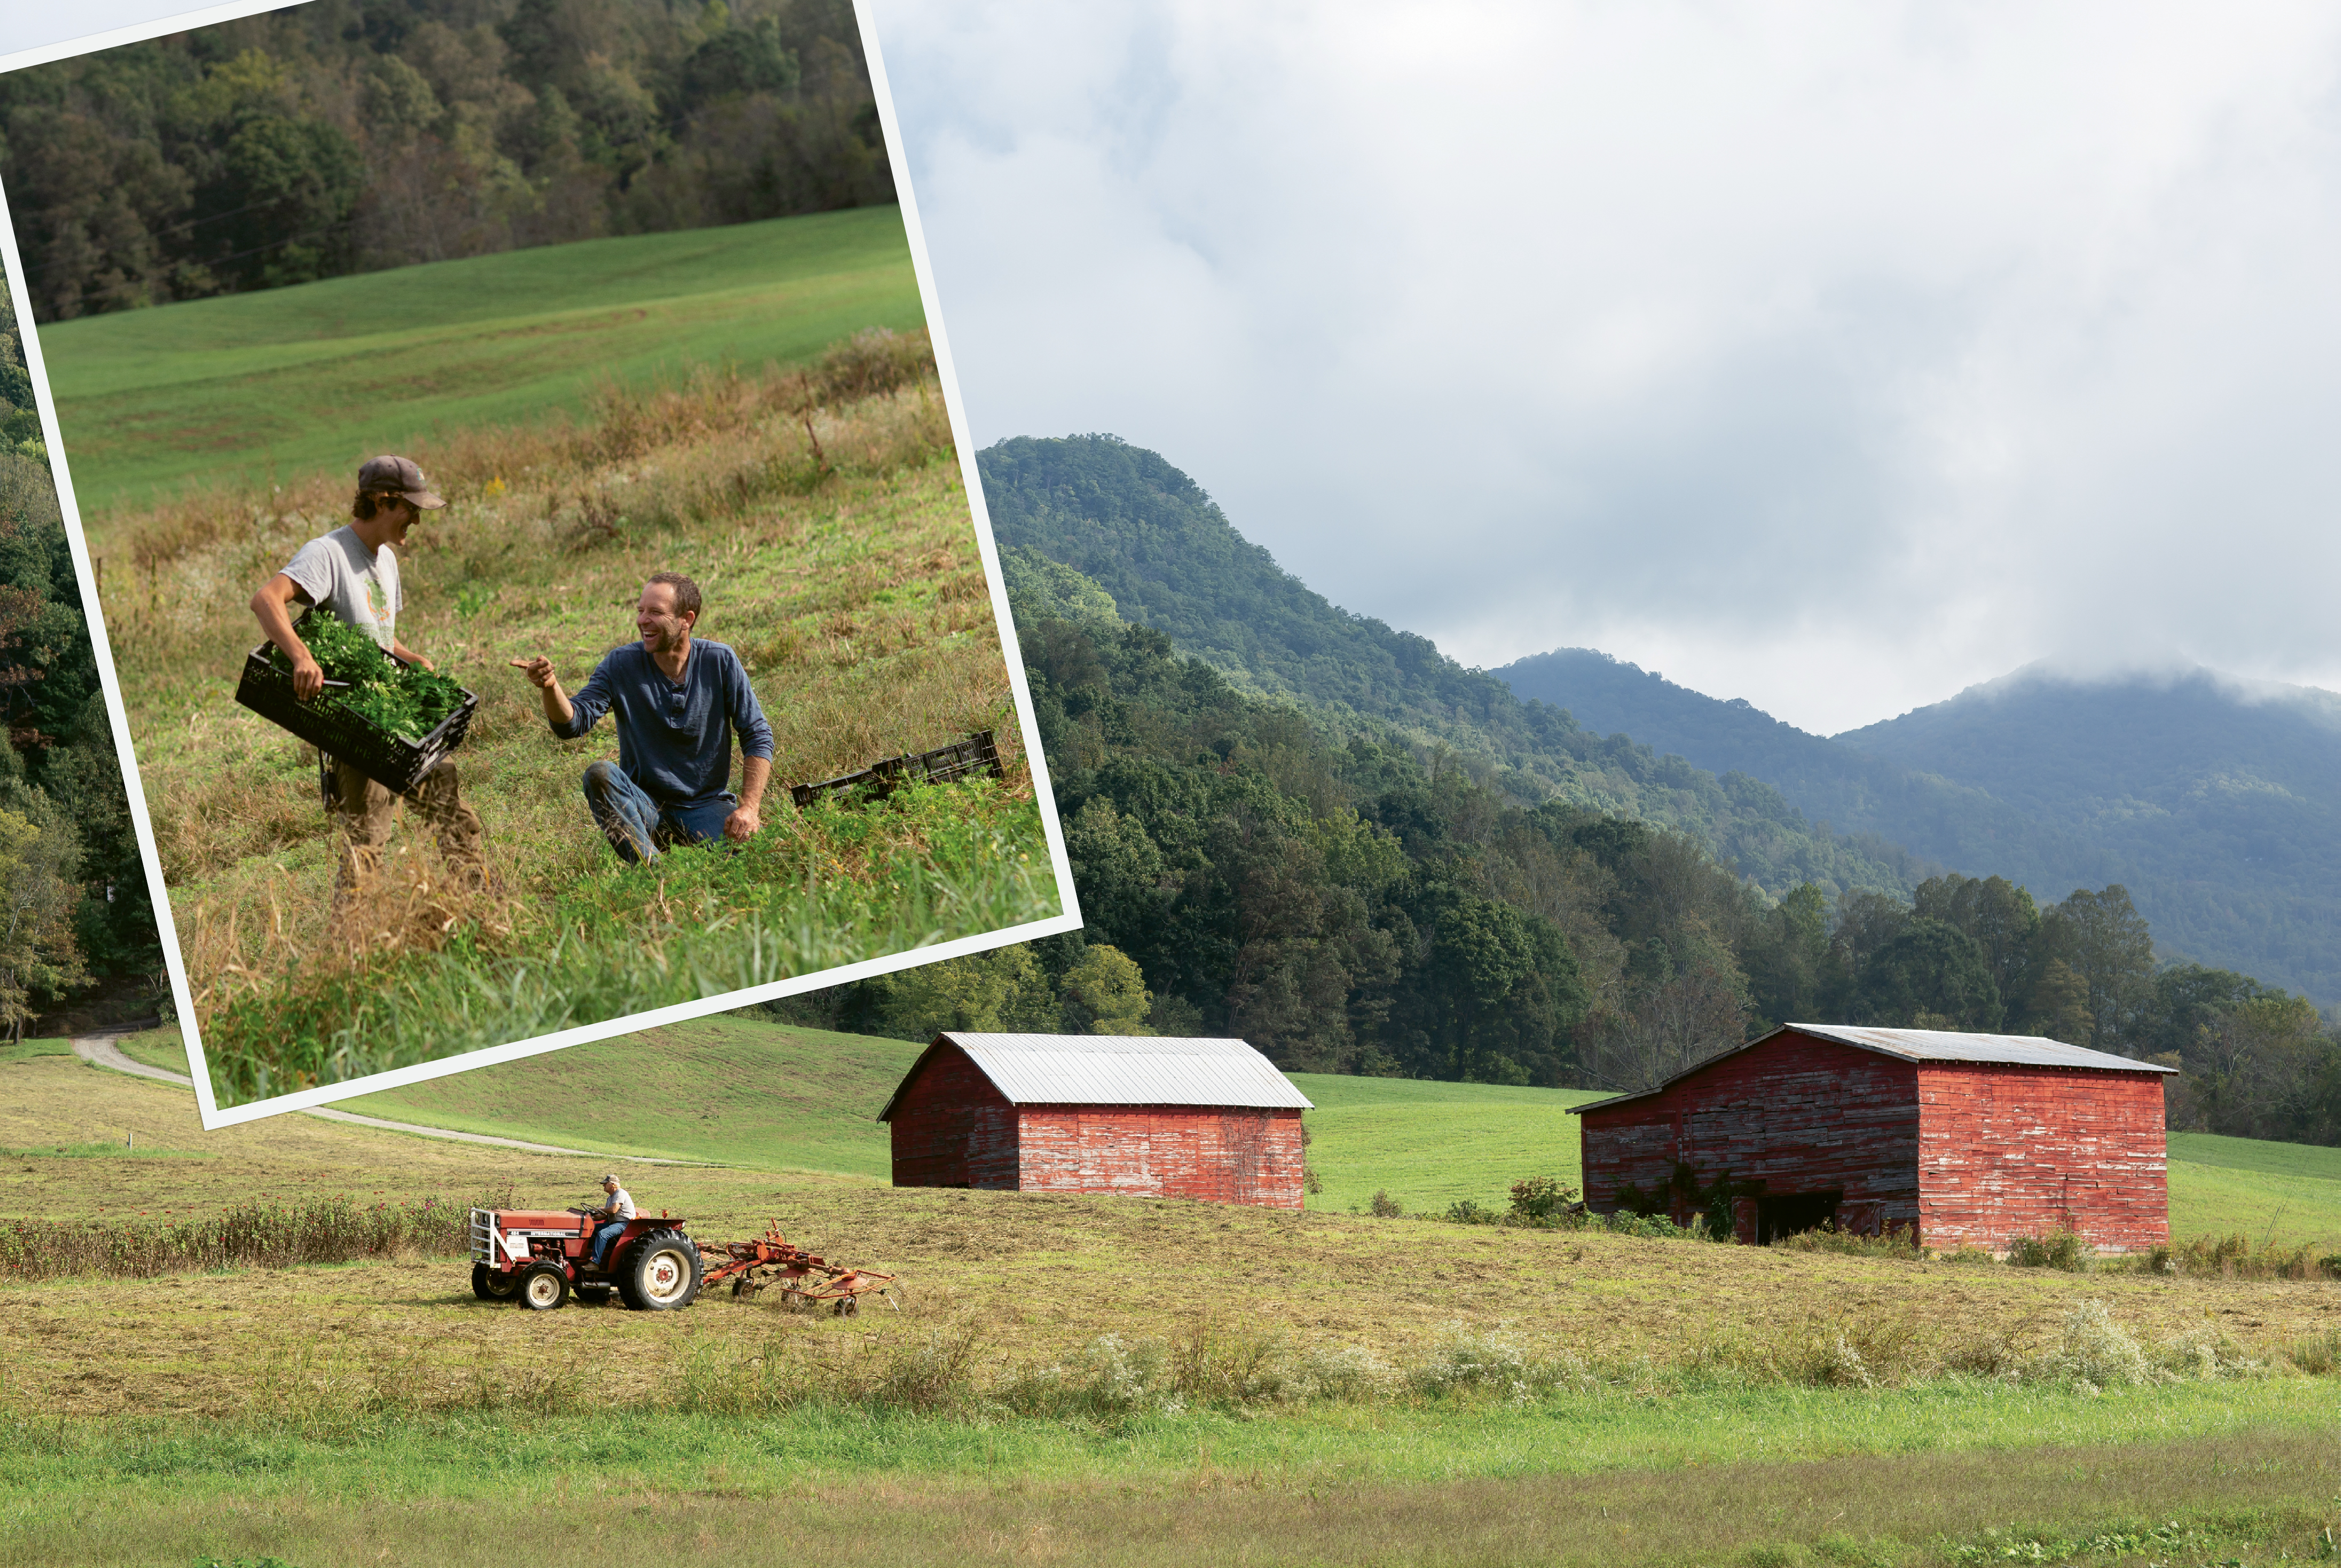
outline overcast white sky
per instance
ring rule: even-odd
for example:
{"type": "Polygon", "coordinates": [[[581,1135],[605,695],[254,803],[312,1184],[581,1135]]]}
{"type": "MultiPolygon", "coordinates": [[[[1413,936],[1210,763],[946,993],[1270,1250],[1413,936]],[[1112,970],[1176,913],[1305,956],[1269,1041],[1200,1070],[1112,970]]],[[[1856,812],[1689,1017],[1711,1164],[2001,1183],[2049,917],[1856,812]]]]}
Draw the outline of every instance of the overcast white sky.
{"type": "Polygon", "coordinates": [[[2091,665],[2196,660],[2238,673],[2341,686],[2341,9],[2317,5],[1562,4],[1026,4],[874,0],[951,336],[978,439],[1106,430],[1161,452],[1212,491],[1237,527],[1334,601],[1432,636],[1468,663],[1587,644],[1827,733],[1888,716],[2040,657],[2091,665]]]}
{"type": "MultiPolygon", "coordinates": [[[[1590,645],[1826,733],[1894,714],[2041,657],[2089,667],[2194,660],[2241,674],[2341,686],[2341,9],[2321,5],[1627,3],[1450,5],[874,0],[949,327],[978,439],[1106,430],[1161,452],[1212,491],[1239,529],[1334,601],[1432,636],[1460,659],[1491,666],[1553,647],[1590,645]]],[[[183,9],[166,0],[93,0],[70,11],[0,0],[0,49],[183,9]]]]}

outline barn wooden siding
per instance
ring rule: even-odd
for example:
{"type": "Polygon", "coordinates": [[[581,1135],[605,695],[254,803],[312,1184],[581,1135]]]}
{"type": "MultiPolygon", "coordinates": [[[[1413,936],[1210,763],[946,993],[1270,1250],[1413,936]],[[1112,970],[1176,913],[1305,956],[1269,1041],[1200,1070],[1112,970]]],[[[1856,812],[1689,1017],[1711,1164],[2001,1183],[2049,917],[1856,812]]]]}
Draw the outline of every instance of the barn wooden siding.
{"type": "Polygon", "coordinates": [[[1304,1206],[1300,1114],[1299,1110],[1081,1106],[1019,1107],[1021,1190],[1170,1196],[1295,1209],[1304,1206]]]}
{"type": "Polygon", "coordinates": [[[916,1064],[888,1107],[894,1185],[1177,1197],[1297,1209],[1305,1205],[1301,1110],[1280,1107],[1013,1103],[979,1062],[948,1038],[939,1037],[916,1064]]]}
{"type": "Polygon", "coordinates": [[[2169,1240],[2164,1087],[2159,1078],[2123,1073],[2019,1067],[1986,1064],[1927,1064],[1919,1067],[1921,1230],[1928,1246],[2002,1249],[2011,1238],[2069,1229],[2101,1248],[2140,1250],[2169,1240]]]}
{"type": "MultiPolygon", "coordinates": [[[[1649,1096],[1613,1107],[1582,1112],[1583,1196],[1595,1212],[1616,1213],[1619,1187],[1630,1184],[1648,1196],[1667,1189],[1679,1162],[1691,1166],[1700,1186],[1709,1186],[1727,1173],[1735,1183],[1762,1180],[1768,1196],[1840,1192],[1839,1227],[1874,1233],[1885,1226],[1922,1223],[1918,1172],[1920,1136],[1915,1066],[1834,1042],[1792,1035],[1761,1050],[1738,1053],[1649,1096]]],[[[1734,1209],[1739,1240],[1757,1241],[1757,1204],[1743,1198],[1734,1209]]],[[[1677,1224],[1689,1222],[1690,1204],[1678,1192],[1670,1210],[1677,1224]]]]}
{"type": "Polygon", "coordinates": [[[1015,1189],[1018,1186],[1018,1113],[989,1078],[961,1049],[945,1047],[931,1050],[902,1090],[890,1125],[894,1186],[1015,1189]]]}
{"type": "MultiPolygon", "coordinates": [[[[1839,1193],[1838,1226],[1868,1233],[1910,1224],[1928,1247],[2003,1249],[2010,1240],[2068,1228],[2100,1249],[2127,1251],[2167,1242],[2167,1183],[2163,1081],[2154,1070],[2047,1065],[2035,1060],[1909,1060],[1788,1028],[1648,1094],[1581,1111],[1584,1198],[1593,1211],[1613,1214],[1627,1184],[1651,1196],[1669,1190],[1679,1166],[1688,1165],[1698,1186],[1762,1181],[1764,1199],[1839,1193]]],[[[1936,1036],[1939,1041],[2091,1057],[2049,1041],[1936,1036]]],[[[1740,1198],[1733,1208],[1738,1239],[1756,1241],[1760,1199],[1740,1198]]],[[[1670,1216],[1687,1224],[1692,1204],[1675,1189],[1670,1216]]],[[[1943,1051],[1920,1031],[1908,1031],[1919,1050],[1943,1051]]]]}

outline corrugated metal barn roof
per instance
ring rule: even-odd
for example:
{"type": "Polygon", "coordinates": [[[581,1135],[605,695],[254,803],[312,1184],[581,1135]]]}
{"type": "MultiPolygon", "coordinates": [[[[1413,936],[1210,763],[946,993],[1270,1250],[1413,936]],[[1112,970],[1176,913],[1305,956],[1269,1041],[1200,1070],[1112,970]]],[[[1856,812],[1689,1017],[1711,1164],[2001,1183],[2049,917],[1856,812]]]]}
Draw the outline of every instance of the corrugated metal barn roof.
{"type": "MultiPolygon", "coordinates": [[[[1260,1052],[1240,1039],[961,1033],[940,1033],[931,1049],[948,1042],[963,1051],[1011,1104],[1166,1105],[1242,1108],[1315,1108],[1260,1052]]],[[[891,1119],[896,1100],[928,1059],[923,1054],[880,1114],[881,1122],[891,1119]]]]}
{"type": "Polygon", "coordinates": [[[2040,1037],[2023,1037],[1899,1028],[1884,1028],[1791,1024],[1788,1029],[1916,1061],[1996,1063],[2163,1074],[2177,1073],[2175,1068],[2074,1046],[2040,1037]]]}
{"type": "Polygon", "coordinates": [[[1758,1047],[1785,1033],[1795,1032],[1918,1063],[1967,1062],[2149,1074],[2174,1074],[2176,1068],[2069,1045],[2045,1037],[1900,1028],[1885,1028],[1790,1023],[1734,1051],[1726,1052],[1679,1073],[1655,1087],[1569,1107],[1573,1115],[1656,1094],[1727,1057],[1758,1047]]]}

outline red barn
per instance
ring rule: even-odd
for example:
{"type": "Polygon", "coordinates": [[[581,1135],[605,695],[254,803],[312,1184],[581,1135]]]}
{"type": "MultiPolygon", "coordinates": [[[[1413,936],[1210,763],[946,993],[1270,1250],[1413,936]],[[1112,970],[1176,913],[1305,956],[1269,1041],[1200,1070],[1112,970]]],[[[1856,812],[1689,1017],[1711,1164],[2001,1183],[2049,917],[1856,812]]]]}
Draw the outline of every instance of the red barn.
{"type": "Polygon", "coordinates": [[[1729,1213],[1739,1240],[1756,1245],[1828,1221],[1864,1234],[1909,1225],[1928,1247],[2004,1249],[2010,1239],[2069,1229],[2105,1251],[2126,1251],[2167,1241],[2167,1150],[2162,1077],[2173,1069],[2038,1037],[1792,1024],[1646,1090],[1581,1106],[1584,1199],[1595,1212],[1663,1208],[1683,1224],[1696,1212],[1729,1213]]]}
{"type": "Polygon", "coordinates": [[[893,1185],[1183,1197],[1298,1209],[1303,1206],[1302,1112],[1313,1107],[1264,1057],[1242,1040],[945,1032],[935,1037],[879,1115],[892,1128],[893,1185]]]}

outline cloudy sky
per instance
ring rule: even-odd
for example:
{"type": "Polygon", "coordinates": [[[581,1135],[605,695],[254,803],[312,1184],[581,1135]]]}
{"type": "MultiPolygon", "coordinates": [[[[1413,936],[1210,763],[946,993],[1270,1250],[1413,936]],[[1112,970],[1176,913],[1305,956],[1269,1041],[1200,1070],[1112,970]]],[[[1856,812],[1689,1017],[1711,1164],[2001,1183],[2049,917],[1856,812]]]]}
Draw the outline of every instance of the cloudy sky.
{"type": "MultiPolygon", "coordinates": [[[[1631,3],[1451,5],[870,0],[887,56],[950,332],[978,439],[1106,430],[1162,452],[1213,492],[1236,525],[1316,589],[1487,666],[1559,646],[1593,646],[1826,733],[1886,717],[2037,659],[2088,670],[2196,660],[2240,674],[2341,686],[2341,9],[2318,5],[1631,3]]],[[[168,0],[89,0],[69,11],[0,4],[0,49],[181,10],[168,0]]]]}
{"type": "Polygon", "coordinates": [[[2197,660],[2241,674],[2341,685],[2341,11],[2326,5],[1620,4],[971,4],[967,0],[874,0],[961,383],[979,440],[1105,430],[1162,452],[1209,489],[1240,531],[1336,602],[1430,635],[1463,660],[1492,666],[1556,646],[1592,646],[1827,733],[1891,715],[2039,658],[2086,669],[2197,660]]]}

